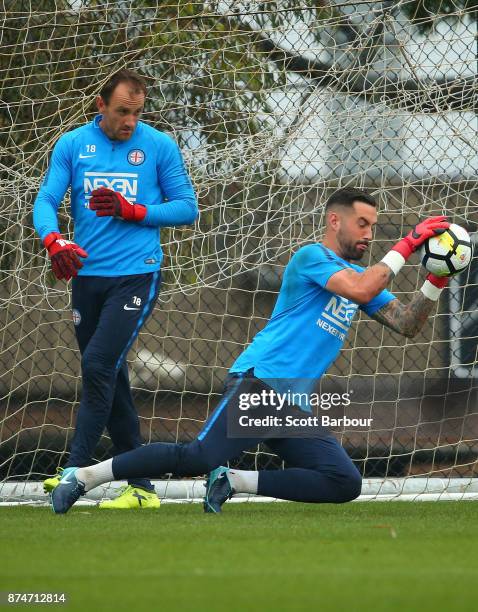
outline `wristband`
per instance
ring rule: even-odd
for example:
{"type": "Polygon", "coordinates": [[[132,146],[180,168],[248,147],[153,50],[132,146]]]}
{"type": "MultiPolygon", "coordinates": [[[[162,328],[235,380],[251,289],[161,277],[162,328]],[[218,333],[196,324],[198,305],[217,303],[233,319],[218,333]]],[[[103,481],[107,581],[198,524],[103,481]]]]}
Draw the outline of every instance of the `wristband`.
{"type": "Polygon", "coordinates": [[[399,273],[406,261],[402,254],[395,250],[391,250],[382,258],[381,262],[388,266],[392,271],[395,276],[399,273]]]}
{"type": "Polygon", "coordinates": [[[432,301],[438,301],[441,294],[443,290],[443,288],[437,286],[432,283],[428,280],[426,280],[420,290],[426,298],[432,301]]]}

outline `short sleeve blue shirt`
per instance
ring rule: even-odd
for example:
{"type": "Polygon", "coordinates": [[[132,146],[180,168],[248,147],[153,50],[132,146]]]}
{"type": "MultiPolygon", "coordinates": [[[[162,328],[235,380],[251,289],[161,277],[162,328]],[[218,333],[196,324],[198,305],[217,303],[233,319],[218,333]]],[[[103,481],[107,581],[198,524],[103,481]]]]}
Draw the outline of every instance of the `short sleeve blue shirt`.
{"type": "Polygon", "coordinates": [[[271,318],[263,330],[258,333],[232,366],[231,372],[244,372],[253,367],[255,376],[261,379],[319,379],[336,358],[342,347],[351,324],[358,308],[371,315],[396,297],[385,289],[367,304],[359,305],[326,289],[326,284],[331,276],[342,269],[350,268],[362,273],[365,269],[342,259],[321,244],[311,244],[303,247],[296,252],[285,269],[282,285],[271,318]]]}

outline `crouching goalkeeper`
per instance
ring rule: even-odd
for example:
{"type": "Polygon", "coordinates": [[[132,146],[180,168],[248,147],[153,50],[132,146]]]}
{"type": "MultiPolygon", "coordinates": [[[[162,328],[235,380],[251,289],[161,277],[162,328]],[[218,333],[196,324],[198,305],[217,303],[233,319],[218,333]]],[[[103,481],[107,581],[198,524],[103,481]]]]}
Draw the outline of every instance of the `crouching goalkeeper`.
{"type": "Polygon", "coordinates": [[[431,217],[420,223],[391,249],[379,263],[365,269],[357,264],[369,247],[377,220],[376,203],[368,193],[344,188],[334,193],[326,203],[326,231],[322,242],[302,247],[294,254],[285,271],[280,292],[270,320],[233,364],[221,401],[195,441],[184,444],[154,443],[125,453],[91,467],[70,467],[64,470],[59,486],[50,494],[53,512],[66,513],[79,497],[100,484],[114,480],[140,478],[158,478],[169,472],[179,476],[196,476],[209,473],[204,504],[205,512],[220,512],[223,503],[237,493],[246,493],[294,501],[320,503],[343,503],[357,498],[361,490],[361,475],[335,437],[328,433],[309,438],[248,439],[227,437],[227,413],[238,406],[239,398],[252,390],[270,389],[265,381],[272,379],[309,379],[317,382],[336,358],[342,346],[356,310],[360,309],[379,322],[406,337],[413,337],[422,328],[447,281],[429,274],[423,285],[406,306],[385,288],[413,253],[429,238],[450,227],[445,217],[431,217]],[[222,464],[262,441],[285,461],[287,469],[251,471],[229,469],[222,464]],[[331,302],[336,312],[345,313],[340,319],[332,315],[331,302]]]}

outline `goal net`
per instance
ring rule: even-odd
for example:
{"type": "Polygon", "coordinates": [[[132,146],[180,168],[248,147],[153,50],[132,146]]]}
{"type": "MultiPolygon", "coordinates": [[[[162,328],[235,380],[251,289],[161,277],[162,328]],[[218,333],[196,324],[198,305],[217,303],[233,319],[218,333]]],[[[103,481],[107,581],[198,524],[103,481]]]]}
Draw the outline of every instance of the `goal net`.
{"type": "MultiPolygon", "coordinates": [[[[437,2],[435,11],[416,1],[380,2],[231,2],[180,2],[176,0],[44,0],[37,8],[27,0],[11,0],[0,8],[2,26],[0,132],[1,313],[0,317],[0,501],[45,500],[39,482],[66,461],[81,392],[80,360],[74,336],[68,284],[55,281],[32,225],[32,205],[58,136],[93,118],[95,95],[113,72],[127,66],[148,77],[149,93],[144,121],[173,135],[181,147],[199,198],[201,217],[195,226],[160,231],[165,254],[162,291],[155,310],[129,354],[130,379],[145,441],[192,441],[217,403],[228,368],[270,316],[286,262],[301,245],[320,240],[324,229],[324,202],[335,189],[346,186],[369,189],[379,202],[378,228],[366,263],[375,262],[422,216],[442,212],[475,235],[478,212],[478,174],[475,61],[476,15],[463,0],[437,2]]],[[[334,431],[364,476],[364,499],[478,497],[474,478],[478,453],[478,260],[453,280],[420,335],[406,340],[363,315],[354,323],[342,353],[323,381],[343,387],[360,384],[369,394],[356,413],[374,419],[369,429],[341,427],[334,431]],[[384,383],[398,392],[381,396],[384,383]]],[[[424,275],[417,256],[399,275],[391,288],[405,303],[422,284],[424,275]]],[[[282,463],[262,445],[239,456],[233,465],[251,469],[280,468],[282,463]]],[[[166,480],[160,484],[162,494],[189,499],[201,496],[197,484],[166,480]]],[[[60,224],[66,235],[72,231],[68,195],[60,213],[60,224]]],[[[110,442],[105,432],[95,459],[109,457],[110,442]]]]}

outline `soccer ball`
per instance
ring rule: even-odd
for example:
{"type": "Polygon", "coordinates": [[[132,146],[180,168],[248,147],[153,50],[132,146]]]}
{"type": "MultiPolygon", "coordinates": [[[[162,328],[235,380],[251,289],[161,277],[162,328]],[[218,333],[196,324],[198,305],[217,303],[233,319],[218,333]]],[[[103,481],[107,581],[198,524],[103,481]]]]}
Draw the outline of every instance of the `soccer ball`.
{"type": "Polygon", "coordinates": [[[422,265],[430,272],[439,277],[451,276],[464,270],[469,266],[472,256],[472,246],[471,239],[467,231],[457,224],[451,224],[449,228],[444,233],[430,238],[425,242],[421,252],[422,258],[422,265]]]}

